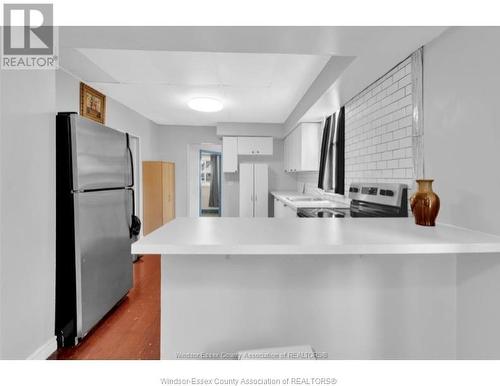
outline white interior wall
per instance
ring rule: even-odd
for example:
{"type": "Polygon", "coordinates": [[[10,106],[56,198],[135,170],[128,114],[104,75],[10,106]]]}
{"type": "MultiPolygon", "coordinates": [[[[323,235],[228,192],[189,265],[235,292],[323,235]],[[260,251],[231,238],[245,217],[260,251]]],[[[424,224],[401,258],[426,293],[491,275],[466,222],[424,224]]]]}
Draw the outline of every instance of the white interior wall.
{"type": "MultiPolygon", "coordinates": [[[[110,97],[106,97],[106,114],[105,125],[123,131],[125,131],[140,137],[141,145],[141,155],[143,160],[152,160],[152,151],[155,141],[156,130],[158,125],[131,109],[110,97]]],[[[62,69],[56,71],[56,85],[57,89],[56,98],[56,105],[57,111],[70,111],[79,112],[80,80],[76,77],[62,69]]]]}
{"type": "Polygon", "coordinates": [[[49,354],[56,348],[54,332],[55,302],[55,117],[56,94],[54,71],[12,70],[2,70],[1,97],[1,182],[2,186],[0,226],[1,238],[0,315],[2,341],[0,345],[0,359],[12,359],[39,358],[49,354]]]}
{"type": "Polygon", "coordinates": [[[188,190],[187,166],[188,160],[188,145],[206,145],[210,144],[221,145],[221,139],[216,136],[216,130],[215,126],[169,126],[160,125],[157,130],[155,143],[153,149],[153,158],[157,160],[170,161],[175,163],[176,183],[175,191],[176,211],[176,217],[184,217],[188,216],[188,194],[191,194],[188,190]]]}
{"type": "MultiPolygon", "coordinates": [[[[499,141],[500,119],[499,100],[500,79],[498,75],[500,27],[462,27],[450,29],[424,48],[424,144],[426,177],[435,179],[434,187],[441,200],[441,208],[438,221],[500,235],[500,208],[494,204],[496,192],[500,191],[500,179],[498,175],[498,166],[500,162],[499,141]]],[[[457,274],[458,294],[457,339],[457,357],[461,359],[470,358],[500,358],[500,308],[497,303],[500,290],[500,255],[466,255],[458,258],[457,274]]]]}

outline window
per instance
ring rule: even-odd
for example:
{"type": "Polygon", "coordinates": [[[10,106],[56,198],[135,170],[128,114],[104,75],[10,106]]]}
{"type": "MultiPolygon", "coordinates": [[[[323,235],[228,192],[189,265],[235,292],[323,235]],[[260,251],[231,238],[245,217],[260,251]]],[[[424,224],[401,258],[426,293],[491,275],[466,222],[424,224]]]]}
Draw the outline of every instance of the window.
{"type": "Polygon", "coordinates": [[[337,194],[344,194],[345,176],[345,109],[343,106],[338,112],[326,118],[323,133],[321,149],[320,163],[318,184],[318,188],[325,190],[323,191],[333,192],[337,194]]]}

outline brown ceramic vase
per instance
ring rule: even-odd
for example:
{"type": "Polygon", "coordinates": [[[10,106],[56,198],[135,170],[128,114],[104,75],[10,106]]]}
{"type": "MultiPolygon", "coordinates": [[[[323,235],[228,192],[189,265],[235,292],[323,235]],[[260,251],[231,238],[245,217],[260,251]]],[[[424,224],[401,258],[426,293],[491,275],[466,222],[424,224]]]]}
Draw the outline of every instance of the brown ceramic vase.
{"type": "Polygon", "coordinates": [[[420,180],[416,180],[418,187],[417,191],[412,196],[410,199],[411,208],[417,225],[428,226],[435,226],[435,220],[438,214],[440,207],[440,198],[432,191],[432,184],[433,180],[429,179],[424,179],[420,180]]]}

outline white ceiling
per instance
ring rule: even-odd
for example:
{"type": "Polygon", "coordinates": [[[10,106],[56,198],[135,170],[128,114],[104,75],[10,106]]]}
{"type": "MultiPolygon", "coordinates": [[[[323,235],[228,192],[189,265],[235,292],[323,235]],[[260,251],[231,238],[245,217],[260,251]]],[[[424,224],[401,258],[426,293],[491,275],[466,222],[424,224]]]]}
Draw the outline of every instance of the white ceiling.
{"type": "Polygon", "coordinates": [[[345,102],[419,47],[426,44],[444,31],[444,27],[207,27],[59,27],[60,67],[131,108],[159,123],[193,125],[210,125],[227,122],[269,122],[283,124],[285,133],[298,122],[320,119],[345,102]],[[187,110],[186,103],[189,98],[209,92],[225,101],[226,107],[222,112],[209,114],[187,110]]]}
{"type": "Polygon", "coordinates": [[[253,53],[152,51],[116,49],[91,49],[84,48],[77,50],[109,76],[109,80],[97,79],[84,79],[94,87],[159,124],[204,125],[213,125],[219,122],[254,122],[283,123],[331,57],[327,54],[321,55],[253,53]],[[202,113],[193,111],[187,107],[187,103],[191,98],[200,96],[220,99],[224,104],[224,109],[216,113],[202,113]]]}

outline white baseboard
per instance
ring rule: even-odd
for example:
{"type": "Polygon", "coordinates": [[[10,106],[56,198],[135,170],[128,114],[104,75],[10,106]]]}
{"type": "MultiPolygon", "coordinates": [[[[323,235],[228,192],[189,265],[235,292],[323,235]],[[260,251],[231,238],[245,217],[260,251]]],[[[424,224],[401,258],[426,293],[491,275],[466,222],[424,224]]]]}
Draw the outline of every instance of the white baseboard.
{"type": "Polygon", "coordinates": [[[27,360],[44,360],[48,358],[51,354],[57,350],[57,341],[55,335],[36,350],[30,355],[28,356],[27,360]]]}

